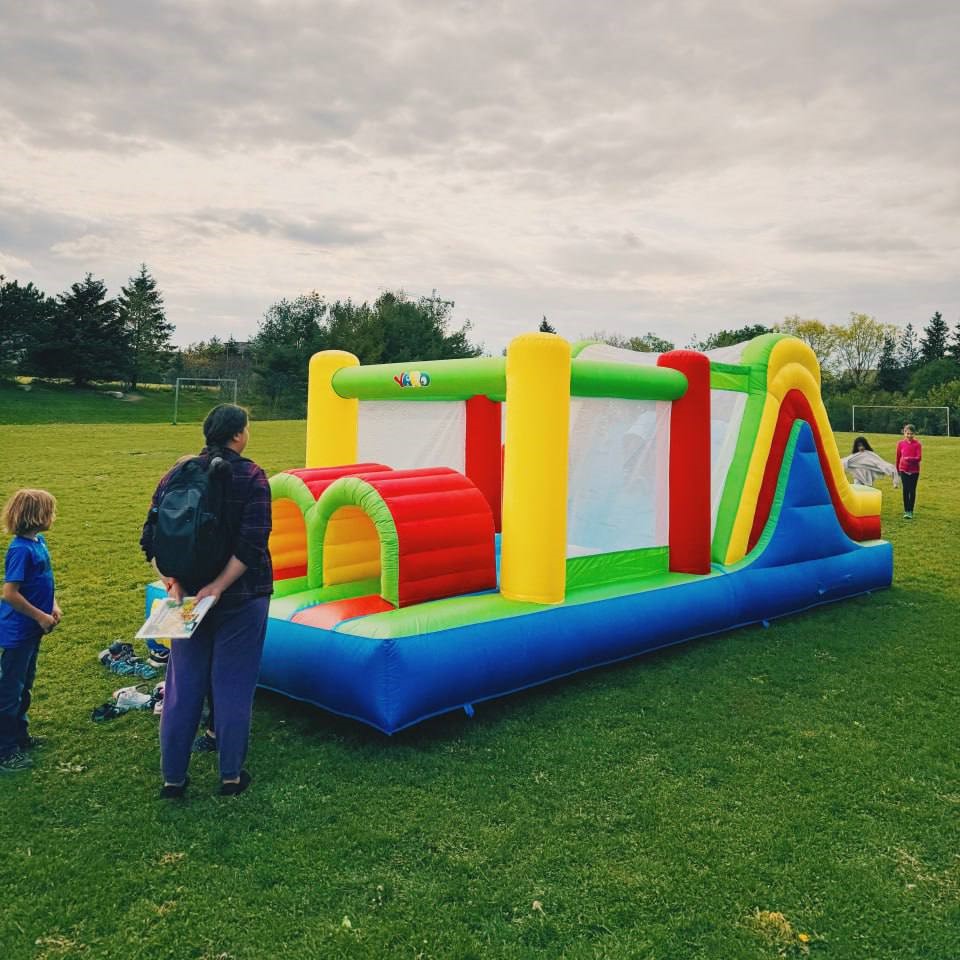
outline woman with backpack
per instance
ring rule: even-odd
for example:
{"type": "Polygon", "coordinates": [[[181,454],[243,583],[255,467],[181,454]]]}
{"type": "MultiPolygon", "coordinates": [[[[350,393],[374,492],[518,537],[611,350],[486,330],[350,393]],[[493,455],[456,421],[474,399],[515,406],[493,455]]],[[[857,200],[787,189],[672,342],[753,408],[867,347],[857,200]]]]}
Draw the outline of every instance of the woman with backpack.
{"type": "Polygon", "coordinates": [[[160,727],[163,798],[181,798],[189,783],[187,771],[194,738],[208,688],[217,706],[215,721],[222,796],[242,794],[251,781],[243,766],[247,751],[254,693],[259,671],[273,579],[268,543],[271,526],[271,497],[266,475],[256,463],[242,456],[250,437],[247,411],[232,404],[220,404],[210,412],[202,425],[206,444],[198,456],[180,461],[162,478],[154,494],[140,545],[161,574],[169,596],[177,600],[188,595],[215,598],[215,604],[189,639],[172,640],[160,727]]]}

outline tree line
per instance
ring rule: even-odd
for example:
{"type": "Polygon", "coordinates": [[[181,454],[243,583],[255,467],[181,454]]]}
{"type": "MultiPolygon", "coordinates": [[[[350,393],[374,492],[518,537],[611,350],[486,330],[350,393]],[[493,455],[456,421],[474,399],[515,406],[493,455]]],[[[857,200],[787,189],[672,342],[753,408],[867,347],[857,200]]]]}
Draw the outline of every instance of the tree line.
{"type": "Polygon", "coordinates": [[[145,264],[138,274],[131,277],[116,299],[109,299],[106,284],[90,274],[56,297],[49,297],[30,282],[25,285],[0,275],[0,376],[25,375],[69,380],[79,387],[94,381],[120,380],[134,386],[165,371],[171,362],[173,325],[166,320],[162,297],[145,264]]]}
{"type": "MultiPolygon", "coordinates": [[[[0,277],[0,378],[21,375],[68,380],[79,387],[95,381],[121,381],[133,389],[144,383],[171,382],[177,377],[237,379],[240,395],[263,415],[298,417],[305,411],[308,356],[321,349],[345,349],[357,355],[363,364],[480,356],[484,348],[470,341],[471,321],[456,325],[453,318],[455,303],[436,294],[414,298],[403,292],[384,291],[375,301],[328,300],[316,292],[280,300],[268,307],[249,342],[215,337],[184,347],[173,346],[174,324],[168,320],[158,284],[144,263],[113,300],[104,282],[90,275],[51,298],[34,285],[0,277]]],[[[851,404],[886,404],[901,408],[914,405],[947,406],[960,423],[960,322],[952,331],[938,310],[919,331],[911,322],[902,329],[854,311],[844,323],[831,324],[794,314],[773,325],[754,324],[715,331],[686,345],[697,350],[714,350],[776,331],[792,334],[810,345],[820,362],[824,400],[836,428],[849,428],[851,404]]],[[[653,332],[633,336],[597,331],[590,338],[626,349],[660,353],[673,349],[675,344],[653,332]]],[[[905,415],[901,409],[873,415],[871,430],[898,432],[905,415]]],[[[943,414],[917,415],[923,432],[943,432],[943,414]]],[[[538,329],[550,333],[558,332],[544,315],[538,329]]]]}
{"type": "Polygon", "coordinates": [[[278,416],[303,416],[305,409],[308,357],[318,350],[341,349],[355,353],[364,364],[480,356],[484,349],[469,340],[470,322],[453,324],[454,303],[434,293],[414,299],[402,291],[382,293],[373,303],[344,300],[328,301],[316,292],[276,302],[266,310],[251,341],[213,337],[178,349],[171,343],[175,325],[168,320],[156,280],[144,263],[115,299],[109,297],[105,282],[90,275],[55,297],[49,297],[31,282],[26,284],[0,276],[0,378],[23,376],[70,381],[78,388],[97,381],[121,381],[132,390],[143,384],[172,382],[178,377],[236,379],[240,397],[258,406],[258,412],[278,416]]]}
{"type": "MultiPolygon", "coordinates": [[[[924,433],[945,433],[946,419],[943,410],[909,410],[916,407],[949,407],[951,420],[960,426],[960,323],[952,330],[937,310],[919,333],[911,322],[901,329],[863,313],[851,312],[845,324],[827,324],[815,318],[803,318],[795,314],[772,326],[756,324],[721,330],[690,342],[688,348],[707,351],[734,345],[766,333],[782,332],[798,337],[810,346],[820,363],[822,395],[834,428],[844,431],[852,427],[851,411],[854,404],[889,407],[860,412],[859,424],[875,432],[899,433],[905,421],[912,421],[924,433]]],[[[626,349],[659,353],[674,349],[676,344],[651,332],[635,337],[599,331],[588,338],[626,349]]],[[[539,329],[557,333],[545,316],[539,329]]]]}
{"type": "Polygon", "coordinates": [[[845,326],[826,325],[817,320],[788,317],[780,328],[805,340],[816,353],[823,372],[823,397],[832,423],[836,429],[852,429],[852,405],[887,408],[860,411],[857,427],[875,432],[898,433],[906,421],[911,421],[924,433],[945,433],[946,418],[942,410],[907,409],[927,407],[948,407],[952,419],[960,419],[960,322],[952,332],[940,311],[936,311],[920,331],[908,322],[903,329],[854,312],[845,326]]]}

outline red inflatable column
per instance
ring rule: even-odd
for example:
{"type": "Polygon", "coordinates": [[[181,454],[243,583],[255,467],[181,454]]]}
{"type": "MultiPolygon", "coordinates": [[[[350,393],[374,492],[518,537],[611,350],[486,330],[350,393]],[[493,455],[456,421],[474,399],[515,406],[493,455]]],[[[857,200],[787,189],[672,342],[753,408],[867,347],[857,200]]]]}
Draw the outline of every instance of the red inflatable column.
{"type": "Polygon", "coordinates": [[[466,401],[465,474],[483,494],[490,506],[497,533],[501,530],[502,474],[501,413],[500,403],[489,400],[486,396],[476,395],[466,401]]]}
{"type": "Polygon", "coordinates": [[[658,365],[678,370],[686,376],[688,384],[685,394],[672,404],[670,436],[669,492],[669,568],[674,572],[705,574],[710,572],[711,536],[711,475],[710,362],[704,354],[687,350],[675,350],[659,356],[658,365]]]}

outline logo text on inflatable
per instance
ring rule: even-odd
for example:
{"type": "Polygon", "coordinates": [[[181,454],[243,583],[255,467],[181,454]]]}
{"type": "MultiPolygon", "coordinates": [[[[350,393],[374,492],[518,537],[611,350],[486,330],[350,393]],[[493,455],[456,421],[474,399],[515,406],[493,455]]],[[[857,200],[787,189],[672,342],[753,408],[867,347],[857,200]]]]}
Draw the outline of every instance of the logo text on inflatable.
{"type": "Polygon", "coordinates": [[[428,374],[415,371],[405,371],[400,374],[393,377],[394,381],[401,387],[427,387],[430,383],[430,378],[428,374]]]}

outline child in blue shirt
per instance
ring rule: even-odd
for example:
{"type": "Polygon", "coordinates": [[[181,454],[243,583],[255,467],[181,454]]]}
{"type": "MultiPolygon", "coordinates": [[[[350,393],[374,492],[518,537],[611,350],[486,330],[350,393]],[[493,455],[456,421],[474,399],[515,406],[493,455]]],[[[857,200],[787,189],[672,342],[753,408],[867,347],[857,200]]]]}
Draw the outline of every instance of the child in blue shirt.
{"type": "Polygon", "coordinates": [[[56,500],[47,490],[23,489],[14,494],[3,507],[2,522],[7,532],[14,535],[6,554],[2,595],[0,602],[0,773],[29,768],[33,764],[27,752],[41,743],[40,739],[29,735],[27,718],[41,637],[54,629],[63,615],[56,602],[54,581],[49,553],[42,532],[50,528],[55,518],[56,500]]]}

